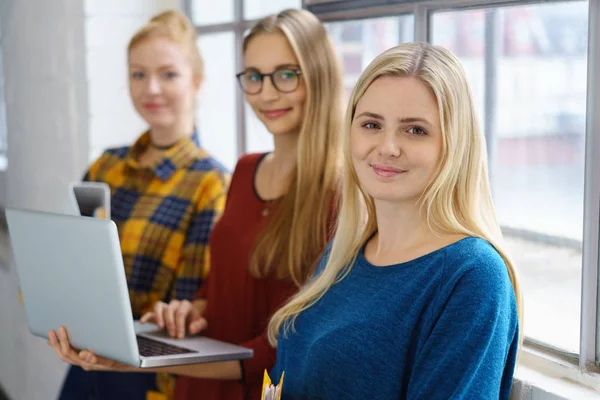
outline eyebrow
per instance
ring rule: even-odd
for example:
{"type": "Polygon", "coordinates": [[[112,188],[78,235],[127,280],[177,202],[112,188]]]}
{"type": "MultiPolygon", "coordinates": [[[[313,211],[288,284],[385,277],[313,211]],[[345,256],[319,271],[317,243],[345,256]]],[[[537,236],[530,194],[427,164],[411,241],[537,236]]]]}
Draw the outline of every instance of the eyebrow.
{"type": "MultiPolygon", "coordinates": [[[[285,68],[298,69],[299,69],[299,65],[295,64],[280,64],[276,66],[275,67],[272,71],[285,68]]],[[[260,68],[258,68],[253,66],[249,66],[245,68],[244,71],[248,71],[251,70],[260,72],[260,68]]]]}
{"type": "MultiPolygon", "coordinates": [[[[158,67],[159,70],[174,69],[176,65],[172,64],[167,64],[158,67]]],[[[131,68],[146,69],[146,67],[142,65],[138,64],[131,64],[130,67],[131,68]]]]}
{"type": "Polygon", "coordinates": [[[380,115],[375,113],[369,112],[363,112],[355,116],[355,119],[357,119],[361,117],[368,117],[376,119],[383,120],[384,118],[380,115]]]}
{"type": "MultiPolygon", "coordinates": [[[[403,123],[413,123],[418,122],[426,124],[432,126],[430,122],[423,118],[413,117],[405,117],[407,118],[402,118],[398,119],[398,122],[403,123]]],[[[384,117],[378,114],[371,112],[366,111],[355,116],[355,119],[362,117],[368,117],[380,120],[384,120],[384,117]]]]}
{"type": "Polygon", "coordinates": [[[397,120],[401,123],[413,123],[418,122],[426,124],[432,126],[432,124],[427,120],[423,118],[413,117],[408,117],[410,118],[405,118],[399,119],[397,120]]]}

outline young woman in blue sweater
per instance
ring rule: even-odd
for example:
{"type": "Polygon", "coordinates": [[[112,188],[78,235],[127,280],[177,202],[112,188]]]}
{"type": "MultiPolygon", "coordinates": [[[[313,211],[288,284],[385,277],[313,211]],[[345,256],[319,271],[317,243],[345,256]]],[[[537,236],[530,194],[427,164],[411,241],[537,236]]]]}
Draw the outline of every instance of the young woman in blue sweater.
{"type": "Polygon", "coordinates": [[[484,137],[477,123],[471,93],[459,59],[443,48],[419,42],[396,46],[377,57],[361,76],[351,96],[344,140],[344,182],[342,203],[336,236],[323,256],[314,278],[273,317],[269,327],[270,341],[278,348],[276,364],[270,375],[275,383],[284,372],[283,399],[509,399],[519,341],[521,299],[515,268],[503,248],[502,237],[490,194],[484,137]]]}

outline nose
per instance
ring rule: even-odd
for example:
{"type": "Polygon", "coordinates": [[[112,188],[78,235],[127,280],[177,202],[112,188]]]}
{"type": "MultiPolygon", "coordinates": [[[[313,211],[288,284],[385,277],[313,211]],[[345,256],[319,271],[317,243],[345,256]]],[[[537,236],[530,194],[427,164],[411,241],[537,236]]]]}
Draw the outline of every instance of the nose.
{"type": "Polygon", "coordinates": [[[401,146],[400,139],[394,130],[388,129],[380,135],[379,152],[382,157],[399,157],[401,153],[401,146]]]}
{"type": "Polygon", "coordinates": [[[161,92],[161,88],[159,80],[155,77],[150,77],[148,80],[147,90],[148,94],[158,94],[161,92]]]}
{"type": "Polygon", "coordinates": [[[274,101],[278,99],[280,95],[280,93],[273,84],[271,77],[265,77],[263,81],[263,86],[261,92],[260,91],[261,100],[265,102],[274,101]]]}

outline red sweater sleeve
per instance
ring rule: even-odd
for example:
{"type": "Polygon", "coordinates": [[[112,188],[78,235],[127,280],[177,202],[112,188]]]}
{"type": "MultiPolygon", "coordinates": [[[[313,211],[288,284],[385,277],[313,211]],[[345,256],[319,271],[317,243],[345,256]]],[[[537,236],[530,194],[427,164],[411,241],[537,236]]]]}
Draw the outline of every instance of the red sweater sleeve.
{"type": "MultiPolygon", "coordinates": [[[[271,346],[268,339],[266,330],[261,335],[239,345],[250,348],[255,352],[253,358],[242,361],[245,376],[244,381],[248,384],[259,384],[262,382],[265,370],[269,371],[275,364],[276,360],[276,349],[271,346]]],[[[298,289],[293,283],[271,280],[272,295],[269,299],[269,316],[273,315],[298,289]]]]}
{"type": "Polygon", "coordinates": [[[208,280],[210,277],[210,271],[207,276],[196,293],[193,298],[193,300],[204,299],[206,299],[206,294],[208,285],[207,284],[208,280]]]}

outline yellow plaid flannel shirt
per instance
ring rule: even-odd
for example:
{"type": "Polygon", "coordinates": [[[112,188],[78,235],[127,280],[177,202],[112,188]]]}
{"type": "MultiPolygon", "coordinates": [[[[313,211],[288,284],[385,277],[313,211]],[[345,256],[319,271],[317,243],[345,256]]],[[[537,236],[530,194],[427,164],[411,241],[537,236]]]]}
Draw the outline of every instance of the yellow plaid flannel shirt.
{"type": "Polygon", "coordinates": [[[89,169],[85,180],[105,182],[111,187],[111,216],[118,228],[134,319],[151,310],[157,301],[168,302],[173,299],[191,299],[208,273],[209,267],[209,236],[214,224],[224,209],[229,176],[224,167],[199,147],[197,135],[184,139],[165,152],[165,157],[149,167],[141,167],[137,160],[149,146],[149,134],[145,133],[131,146],[107,150],[89,169]]]}

